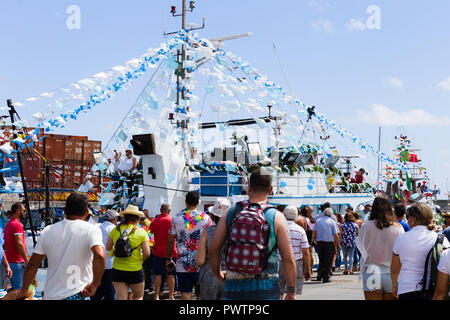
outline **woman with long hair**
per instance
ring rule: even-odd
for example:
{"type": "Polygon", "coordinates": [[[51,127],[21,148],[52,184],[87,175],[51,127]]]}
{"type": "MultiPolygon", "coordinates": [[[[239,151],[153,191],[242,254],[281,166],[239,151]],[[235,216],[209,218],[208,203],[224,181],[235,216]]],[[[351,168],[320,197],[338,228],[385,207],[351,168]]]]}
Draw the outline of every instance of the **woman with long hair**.
{"type": "MultiPolygon", "coordinates": [[[[428,253],[432,249],[439,235],[435,232],[436,226],[433,221],[434,217],[432,209],[427,205],[423,203],[415,203],[407,209],[408,222],[412,227],[410,231],[406,232],[398,237],[394,244],[391,268],[391,278],[393,286],[393,294],[400,300],[421,300],[428,299],[421,294],[423,285],[422,281],[424,278],[426,258],[428,253]]],[[[449,247],[450,244],[446,238],[442,235],[444,247],[449,247]]],[[[430,279],[430,275],[428,272],[426,280],[427,285],[425,289],[429,288],[430,279]]]]}
{"type": "Polygon", "coordinates": [[[332,265],[332,275],[335,270],[340,268],[341,264],[341,248],[340,243],[342,235],[341,228],[340,228],[342,223],[344,223],[344,219],[342,215],[338,213],[333,214],[335,215],[339,230],[339,239],[336,240],[334,245],[335,245],[333,258],[332,265]]]}
{"type": "Polygon", "coordinates": [[[376,197],[373,203],[372,210],[368,221],[363,224],[356,242],[357,246],[361,253],[360,269],[363,281],[363,289],[366,300],[395,300],[392,289],[392,284],[390,276],[390,269],[392,257],[392,250],[397,237],[404,232],[403,228],[397,221],[391,203],[388,199],[381,197],[376,197]]]}
{"type": "Polygon", "coordinates": [[[308,250],[309,250],[310,264],[311,274],[313,271],[314,260],[313,253],[313,246],[314,246],[312,242],[312,232],[314,228],[315,220],[313,216],[312,217],[313,209],[311,206],[305,206],[300,209],[300,215],[304,217],[306,219],[307,229],[305,230],[307,235],[308,242],[310,246],[308,250]]]}
{"type": "MultiPolygon", "coordinates": [[[[358,248],[356,246],[355,248],[353,258],[353,267],[352,271],[355,272],[360,271],[359,262],[361,255],[361,254],[358,248]]],[[[355,222],[358,226],[358,234],[360,230],[362,225],[365,222],[361,219],[361,215],[359,212],[355,211],[353,212],[352,212],[355,218],[355,222]]]]}
{"type": "Polygon", "coordinates": [[[144,293],[144,274],[141,262],[150,256],[149,236],[142,228],[138,227],[139,220],[144,214],[135,206],[129,205],[125,211],[120,212],[120,216],[124,219],[110,233],[106,248],[114,255],[112,277],[113,284],[116,294],[117,300],[128,300],[128,290],[131,289],[134,300],[142,300],[144,293]],[[131,249],[131,255],[124,257],[119,252],[121,246],[116,246],[119,238],[123,244],[124,238],[128,238],[131,249]]]}

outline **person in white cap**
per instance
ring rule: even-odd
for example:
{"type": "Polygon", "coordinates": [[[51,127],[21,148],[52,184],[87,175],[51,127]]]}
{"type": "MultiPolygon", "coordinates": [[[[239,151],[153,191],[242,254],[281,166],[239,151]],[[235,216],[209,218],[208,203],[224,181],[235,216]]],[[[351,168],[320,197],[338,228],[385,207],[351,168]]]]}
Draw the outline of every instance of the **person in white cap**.
{"type": "MultiPolygon", "coordinates": [[[[291,243],[297,268],[296,294],[301,295],[304,281],[308,281],[311,276],[309,245],[307,236],[305,230],[295,222],[298,216],[298,209],[294,206],[287,206],[284,210],[283,214],[284,214],[288,223],[289,231],[291,239],[291,243]]],[[[280,296],[281,301],[284,295],[287,291],[287,285],[283,270],[282,260],[279,254],[279,274],[280,296]]]]}
{"type": "Polygon", "coordinates": [[[146,231],[138,226],[139,218],[145,215],[143,212],[139,211],[137,206],[129,205],[126,210],[120,212],[119,216],[124,219],[110,232],[107,244],[106,249],[111,251],[114,247],[114,253],[112,278],[117,300],[128,300],[128,288],[131,288],[134,300],[143,300],[144,290],[144,273],[141,262],[150,256],[150,252],[149,237],[146,231]],[[129,243],[129,248],[131,252],[127,255],[120,254],[122,248],[127,249],[123,244],[128,239],[129,243]],[[120,245],[118,247],[118,239],[121,239],[120,245]]]}
{"type": "Polygon", "coordinates": [[[337,223],[331,218],[334,217],[333,210],[330,208],[326,208],[323,212],[323,216],[316,221],[313,232],[313,243],[316,243],[316,248],[319,259],[319,265],[317,271],[318,272],[317,281],[323,281],[323,283],[331,282],[330,275],[331,277],[331,269],[334,252],[334,244],[338,239],[339,231],[337,223]]]}
{"type": "MultiPolygon", "coordinates": [[[[106,250],[106,263],[105,268],[100,285],[97,289],[96,293],[91,299],[96,301],[101,300],[114,300],[115,291],[113,286],[112,279],[113,257],[109,254],[110,252],[106,250]]],[[[99,227],[102,233],[102,240],[105,247],[107,243],[110,233],[114,228],[117,225],[119,214],[117,211],[109,209],[105,214],[105,220],[99,227]]]]}
{"type": "MultiPolygon", "coordinates": [[[[216,226],[222,216],[227,212],[230,207],[230,201],[225,198],[217,198],[215,202],[214,206],[208,207],[207,211],[211,218],[213,225],[204,229],[200,238],[198,249],[195,261],[198,266],[200,266],[199,276],[200,290],[200,300],[224,300],[224,283],[214,276],[207,257],[208,248],[216,230],[216,226]]],[[[225,270],[225,262],[222,258],[222,270],[225,270]]],[[[222,257],[224,256],[222,251],[222,257]]]]}

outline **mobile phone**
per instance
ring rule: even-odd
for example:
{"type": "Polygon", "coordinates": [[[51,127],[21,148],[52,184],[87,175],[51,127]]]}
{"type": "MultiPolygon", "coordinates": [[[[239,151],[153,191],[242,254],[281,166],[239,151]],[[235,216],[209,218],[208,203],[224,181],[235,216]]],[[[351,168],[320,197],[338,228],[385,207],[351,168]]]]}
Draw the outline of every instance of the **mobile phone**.
{"type": "Polygon", "coordinates": [[[168,272],[172,272],[173,271],[175,267],[175,264],[172,260],[171,262],[167,264],[167,270],[168,272]]]}

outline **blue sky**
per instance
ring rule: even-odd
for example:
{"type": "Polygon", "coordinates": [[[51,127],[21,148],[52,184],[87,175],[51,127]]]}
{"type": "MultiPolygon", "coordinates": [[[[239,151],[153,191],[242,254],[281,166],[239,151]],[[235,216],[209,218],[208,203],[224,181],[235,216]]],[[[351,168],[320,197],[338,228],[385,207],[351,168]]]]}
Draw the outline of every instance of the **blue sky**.
{"type": "MultiPolygon", "coordinates": [[[[207,28],[199,33],[201,37],[212,38],[224,35],[252,32],[252,37],[227,42],[225,49],[245,58],[262,73],[287,89],[287,84],[272,46],[275,43],[293,93],[345,127],[377,146],[378,142],[378,126],[382,126],[382,150],[389,153],[393,148],[394,136],[402,132],[407,134],[421,151],[424,166],[428,168],[431,177],[445,193],[450,167],[450,149],[446,140],[449,135],[450,119],[450,24],[448,17],[450,2],[443,0],[435,0],[431,6],[427,1],[347,0],[327,0],[275,1],[257,0],[235,1],[197,0],[197,10],[187,20],[200,24],[202,16],[206,18],[207,28]],[[381,29],[369,30],[365,25],[370,15],[365,12],[372,4],[380,8],[381,29]]],[[[38,1],[2,0],[0,6],[0,106],[9,98],[19,100],[45,92],[108,69],[143,54],[148,48],[157,47],[165,40],[162,33],[177,30],[181,22],[169,15],[170,5],[180,7],[181,1],[141,0],[117,1],[42,0],[38,1]],[[69,15],[65,12],[69,5],[78,5],[81,10],[81,30],[70,30],[65,26],[69,15]]],[[[150,75],[146,75],[131,88],[86,114],[55,133],[86,135],[93,140],[107,141],[138,96],[150,75]]],[[[25,118],[34,112],[25,108],[21,112],[25,118]]]]}

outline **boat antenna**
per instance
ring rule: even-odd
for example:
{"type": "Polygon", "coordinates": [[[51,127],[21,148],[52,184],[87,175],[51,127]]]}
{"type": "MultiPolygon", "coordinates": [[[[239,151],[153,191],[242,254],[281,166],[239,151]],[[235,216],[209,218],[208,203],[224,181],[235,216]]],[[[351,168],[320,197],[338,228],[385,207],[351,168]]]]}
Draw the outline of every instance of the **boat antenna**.
{"type": "MultiPolygon", "coordinates": [[[[185,95],[190,92],[183,84],[183,80],[191,79],[187,75],[187,73],[193,72],[185,67],[185,61],[191,60],[192,58],[186,55],[186,45],[182,44],[181,50],[177,50],[177,59],[178,67],[175,72],[177,78],[176,83],[176,91],[177,93],[175,114],[177,114],[177,118],[175,120],[173,112],[169,114],[169,119],[170,123],[181,129],[182,145],[185,157],[186,159],[186,142],[185,133],[189,126],[189,115],[190,109],[188,101],[190,98],[185,95]],[[182,101],[187,101],[183,103],[182,101]]],[[[188,11],[193,12],[196,7],[194,1],[189,1],[189,9],[186,5],[186,0],[182,0],[182,10],[180,14],[177,14],[176,6],[171,6],[170,14],[171,13],[173,17],[182,17],[181,30],[188,32],[205,28],[205,18],[203,18],[203,23],[202,27],[195,27],[194,24],[188,24],[189,29],[186,29],[186,15],[188,11]]],[[[164,36],[178,33],[181,31],[175,31],[168,33],[164,32],[164,36]]],[[[193,156],[191,148],[189,147],[191,156],[193,156]]],[[[188,147],[189,145],[189,141],[187,141],[188,147]]]]}

